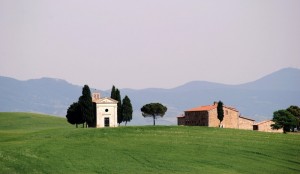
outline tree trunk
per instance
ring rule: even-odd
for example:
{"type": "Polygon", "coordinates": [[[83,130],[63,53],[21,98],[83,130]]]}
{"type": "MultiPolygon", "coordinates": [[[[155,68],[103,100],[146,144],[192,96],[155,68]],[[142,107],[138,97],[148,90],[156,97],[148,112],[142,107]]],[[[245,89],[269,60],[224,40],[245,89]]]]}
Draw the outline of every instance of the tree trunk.
{"type": "Polygon", "coordinates": [[[78,128],[78,124],[76,122],[76,128],[78,128]]]}
{"type": "Polygon", "coordinates": [[[155,116],[153,116],[153,124],[155,127],[155,116]]]}
{"type": "Polygon", "coordinates": [[[285,133],[286,135],[287,130],[286,132],[286,127],[282,127],[284,135],[285,133]]]}

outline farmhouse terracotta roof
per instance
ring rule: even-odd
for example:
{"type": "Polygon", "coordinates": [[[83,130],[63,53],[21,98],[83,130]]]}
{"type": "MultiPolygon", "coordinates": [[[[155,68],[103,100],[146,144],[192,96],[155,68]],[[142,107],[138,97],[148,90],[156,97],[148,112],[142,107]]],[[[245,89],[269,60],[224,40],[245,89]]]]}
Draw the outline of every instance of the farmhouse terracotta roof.
{"type": "MultiPolygon", "coordinates": [[[[186,110],[187,112],[196,111],[209,111],[217,108],[217,104],[215,101],[214,105],[210,105],[202,106],[197,107],[186,110]]],[[[223,107],[228,109],[233,110],[238,112],[238,110],[232,107],[227,106],[223,105],[223,107]]]]}
{"type": "Polygon", "coordinates": [[[206,106],[201,106],[189,109],[190,110],[185,110],[189,112],[192,111],[207,111],[217,108],[217,105],[208,105],[206,106]]]}

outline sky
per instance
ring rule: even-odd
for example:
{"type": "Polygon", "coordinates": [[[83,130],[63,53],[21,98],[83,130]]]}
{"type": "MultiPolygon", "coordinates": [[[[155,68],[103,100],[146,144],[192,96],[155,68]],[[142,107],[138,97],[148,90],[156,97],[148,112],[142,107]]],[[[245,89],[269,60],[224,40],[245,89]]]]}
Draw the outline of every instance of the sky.
{"type": "Polygon", "coordinates": [[[280,69],[288,67],[300,68],[300,0],[108,0],[0,0],[0,75],[24,80],[48,77],[63,79],[73,84],[82,85],[87,84],[91,87],[104,90],[109,89],[114,85],[119,88],[131,88],[138,89],[154,87],[163,88],[172,88],[191,81],[201,80],[229,84],[239,84],[255,80],[280,69]]]}

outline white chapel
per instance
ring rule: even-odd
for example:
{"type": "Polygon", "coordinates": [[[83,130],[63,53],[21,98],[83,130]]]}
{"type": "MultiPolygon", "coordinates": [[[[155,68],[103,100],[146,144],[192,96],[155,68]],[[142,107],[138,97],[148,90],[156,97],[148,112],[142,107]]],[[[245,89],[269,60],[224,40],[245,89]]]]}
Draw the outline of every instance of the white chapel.
{"type": "Polygon", "coordinates": [[[92,96],[92,100],[95,106],[96,118],[96,128],[105,127],[118,127],[117,118],[117,103],[119,102],[111,98],[106,97],[102,98],[100,98],[100,93],[93,93],[92,96]]]}

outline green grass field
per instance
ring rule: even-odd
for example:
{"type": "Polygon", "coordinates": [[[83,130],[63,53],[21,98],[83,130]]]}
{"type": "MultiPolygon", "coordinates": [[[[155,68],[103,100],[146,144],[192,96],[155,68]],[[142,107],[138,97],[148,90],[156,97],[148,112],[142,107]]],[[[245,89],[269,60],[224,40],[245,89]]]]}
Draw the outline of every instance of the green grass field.
{"type": "Polygon", "coordinates": [[[201,127],[161,126],[127,127],[96,129],[89,129],[77,128],[67,123],[65,119],[61,118],[29,113],[0,113],[0,173],[97,173],[256,173],[300,173],[300,134],[280,134],[238,130],[201,127]]]}

